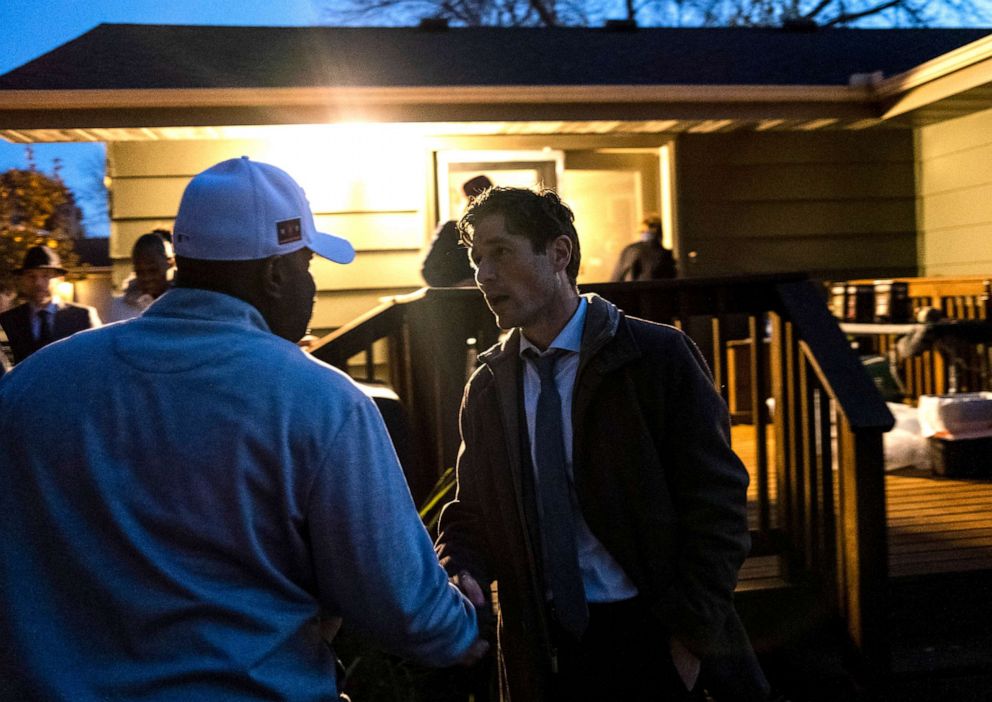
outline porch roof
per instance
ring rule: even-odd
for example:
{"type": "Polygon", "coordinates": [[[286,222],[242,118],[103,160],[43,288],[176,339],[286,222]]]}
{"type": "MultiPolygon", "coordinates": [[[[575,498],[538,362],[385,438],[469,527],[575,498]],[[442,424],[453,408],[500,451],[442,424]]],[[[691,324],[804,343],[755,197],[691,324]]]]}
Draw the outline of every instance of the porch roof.
{"type": "Polygon", "coordinates": [[[728,124],[820,119],[839,127],[903,113],[886,114],[912,87],[903,78],[966,47],[990,44],[989,29],[823,29],[808,31],[762,28],[641,28],[624,31],[584,28],[455,28],[438,31],[401,28],[158,26],[160,25],[101,25],[76,39],[0,77],[0,135],[17,141],[84,137],[58,134],[58,130],[306,123],[352,120],[431,122],[594,120],[617,121],[675,120],[683,126],[705,120],[729,120],[728,124]],[[47,135],[30,130],[55,130],[47,135]]]}
{"type": "Polygon", "coordinates": [[[414,28],[166,26],[103,24],[58,48],[0,77],[0,90],[36,90],[213,88],[517,86],[634,85],[847,85],[853,74],[895,75],[989,34],[989,29],[824,29],[805,31],[771,28],[644,28],[627,31],[586,28],[454,28],[437,32],[414,28]]]}

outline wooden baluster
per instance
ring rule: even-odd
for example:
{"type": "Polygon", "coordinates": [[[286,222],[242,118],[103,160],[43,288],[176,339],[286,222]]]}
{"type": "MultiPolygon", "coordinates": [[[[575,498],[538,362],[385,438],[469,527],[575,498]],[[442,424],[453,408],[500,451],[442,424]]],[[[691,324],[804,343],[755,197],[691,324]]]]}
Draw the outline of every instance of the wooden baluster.
{"type": "Polygon", "coordinates": [[[834,442],[832,428],[833,407],[828,393],[818,386],[816,409],[818,456],[817,472],[818,498],[820,506],[820,518],[817,569],[822,575],[824,584],[823,593],[829,597],[831,609],[837,609],[837,596],[838,554],[837,549],[838,537],[837,532],[838,524],[835,501],[834,458],[834,442]]]}
{"type": "Polygon", "coordinates": [[[816,566],[815,559],[815,544],[819,537],[817,533],[817,523],[820,517],[818,508],[816,464],[817,460],[816,434],[814,402],[814,380],[805,358],[800,354],[797,360],[798,420],[799,430],[798,434],[796,483],[797,503],[796,516],[801,538],[801,556],[807,572],[813,572],[816,566]]]}
{"type": "Polygon", "coordinates": [[[712,349],[714,385],[725,401],[729,403],[728,374],[728,358],[726,341],[723,337],[723,322],[720,315],[716,315],[711,318],[712,349]]]}
{"type": "Polygon", "coordinates": [[[787,534],[789,529],[789,510],[788,501],[790,492],[788,481],[791,470],[789,463],[790,454],[788,450],[789,438],[789,425],[786,419],[789,405],[787,385],[786,358],[788,354],[786,346],[786,321],[777,313],[769,313],[772,324],[771,351],[772,393],[774,400],[775,467],[777,487],[776,492],[777,523],[787,534]]]}
{"type": "Polygon", "coordinates": [[[797,454],[798,434],[797,416],[796,349],[793,326],[776,315],[773,319],[773,334],[772,351],[775,410],[777,500],[779,523],[792,540],[794,548],[787,556],[786,573],[795,573],[800,565],[795,560],[801,526],[799,518],[801,484],[797,476],[799,471],[797,454]]]}
{"type": "Polygon", "coordinates": [[[948,371],[943,356],[939,353],[931,351],[926,351],[925,356],[930,362],[932,369],[933,384],[929,394],[943,394],[947,392],[948,382],[948,371]]]}
{"type": "Polygon", "coordinates": [[[748,319],[751,348],[750,371],[751,395],[751,412],[754,429],[756,472],[758,499],[758,526],[761,533],[766,536],[771,530],[771,505],[768,476],[767,436],[768,414],[765,401],[767,382],[767,360],[768,354],[764,337],[764,318],[752,316],[748,319]]]}
{"type": "Polygon", "coordinates": [[[843,437],[838,475],[841,485],[841,499],[840,512],[844,526],[843,534],[844,590],[849,634],[871,668],[878,674],[884,674],[890,666],[886,632],[886,597],[888,578],[888,555],[882,435],[880,431],[852,431],[846,416],[838,413],[838,433],[843,437]]]}
{"type": "Polygon", "coordinates": [[[374,343],[373,341],[365,350],[365,380],[370,383],[375,381],[375,366],[374,343]]]}

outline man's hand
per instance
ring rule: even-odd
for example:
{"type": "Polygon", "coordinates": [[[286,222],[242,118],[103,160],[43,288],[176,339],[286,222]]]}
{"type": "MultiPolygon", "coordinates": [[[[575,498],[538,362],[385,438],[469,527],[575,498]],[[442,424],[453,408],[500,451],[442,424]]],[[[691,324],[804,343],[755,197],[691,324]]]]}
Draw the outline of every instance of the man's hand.
{"type": "Polygon", "coordinates": [[[691,691],[695,687],[700,671],[701,664],[700,659],[690,652],[678,639],[673,636],[670,641],[670,648],[672,660],[675,668],[687,690],[691,691]]]}
{"type": "Polygon", "coordinates": [[[482,585],[467,571],[462,571],[451,578],[451,582],[464,594],[474,607],[476,612],[480,638],[487,641],[496,641],[496,618],[482,585]]]}
{"type": "Polygon", "coordinates": [[[489,651],[490,645],[482,636],[486,623],[486,615],[489,611],[482,589],[477,580],[465,570],[451,578],[452,583],[462,592],[477,610],[480,632],[480,636],[457,662],[458,665],[467,666],[473,665],[483,658],[489,651]]]}
{"type": "Polygon", "coordinates": [[[468,667],[477,663],[488,653],[490,646],[486,640],[480,638],[476,640],[462,656],[456,661],[456,665],[468,667]]]}
{"type": "Polygon", "coordinates": [[[468,571],[463,571],[452,577],[451,580],[456,586],[469,600],[477,609],[486,607],[486,600],[481,587],[478,582],[468,571]]]}
{"type": "Polygon", "coordinates": [[[336,636],[342,625],[342,617],[319,617],[319,624],[321,637],[326,643],[330,644],[336,636]]]}

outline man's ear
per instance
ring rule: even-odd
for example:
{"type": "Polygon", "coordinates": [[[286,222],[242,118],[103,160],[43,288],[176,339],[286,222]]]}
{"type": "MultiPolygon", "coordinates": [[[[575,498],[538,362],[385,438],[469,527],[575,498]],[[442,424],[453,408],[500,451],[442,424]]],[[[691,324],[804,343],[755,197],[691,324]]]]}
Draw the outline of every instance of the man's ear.
{"type": "Polygon", "coordinates": [[[277,299],[281,298],[283,294],[283,288],[287,278],[285,268],[285,263],[282,256],[275,255],[265,259],[259,272],[260,280],[260,288],[265,295],[270,298],[277,299]]]}
{"type": "Polygon", "coordinates": [[[551,264],[556,272],[562,271],[566,269],[572,258],[573,246],[572,240],[568,236],[563,234],[557,237],[549,243],[547,250],[551,264]]]}

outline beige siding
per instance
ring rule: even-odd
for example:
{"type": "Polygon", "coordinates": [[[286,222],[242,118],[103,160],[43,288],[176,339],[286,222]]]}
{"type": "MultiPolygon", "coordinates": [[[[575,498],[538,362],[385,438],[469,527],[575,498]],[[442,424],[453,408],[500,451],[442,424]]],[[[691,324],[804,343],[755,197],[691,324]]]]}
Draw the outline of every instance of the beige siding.
{"type": "Polygon", "coordinates": [[[954,276],[992,274],[992,109],[918,129],[916,142],[918,166],[920,234],[919,238],[921,273],[929,276],[942,275],[954,276]]]}
{"type": "Polygon", "coordinates": [[[380,295],[411,291],[421,286],[420,259],[426,236],[429,169],[423,143],[339,143],[291,141],[292,130],[284,137],[261,141],[200,141],[132,142],[110,144],[108,150],[112,188],[111,256],[115,260],[114,281],[118,285],[129,272],[130,250],[136,237],[159,226],[171,229],[182,193],[191,176],[221,160],[244,155],[281,166],[295,177],[306,191],[319,228],[345,236],[354,244],[358,253],[355,263],[344,267],[321,261],[313,267],[320,294],[314,316],[313,327],[323,329],[339,326],[375,305],[380,295]]]}
{"type": "Polygon", "coordinates": [[[679,233],[684,272],[693,276],[803,271],[826,277],[878,276],[915,273],[916,263],[916,234],[914,172],[911,132],[898,130],[862,132],[685,134],[677,142],[679,233]],[[696,251],[695,263],[689,263],[688,252],[696,251]]]}
{"type": "MultiPolygon", "coordinates": [[[[129,254],[136,237],[157,227],[171,229],[184,187],[192,175],[225,158],[246,155],[284,167],[304,186],[320,228],[348,237],[359,251],[355,263],[344,267],[319,262],[313,267],[320,292],[313,327],[322,329],[343,324],[375,304],[381,295],[404,292],[421,287],[420,264],[435,224],[433,151],[451,149],[517,150],[536,147],[513,138],[459,141],[417,137],[391,138],[371,132],[348,139],[336,138],[333,131],[285,129],[264,140],[125,142],[108,145],[112,195],[111,255],[114,260],[113,280],[118,286],[130,272],[129,254]]],[[[558,185],[565,198],[574,204],[586,254],[580,280],[606,280],[623,245],[635,239],[642,212],[659,210],[659,175],[658,148],[667,138],[658,135],[625,149],[603,148],[624,143],[600,137],[579,139],[572,137],[542,138],[538,146],[565,149],[566,171],[558,185]]]]}

